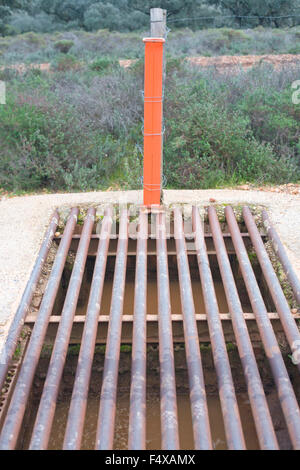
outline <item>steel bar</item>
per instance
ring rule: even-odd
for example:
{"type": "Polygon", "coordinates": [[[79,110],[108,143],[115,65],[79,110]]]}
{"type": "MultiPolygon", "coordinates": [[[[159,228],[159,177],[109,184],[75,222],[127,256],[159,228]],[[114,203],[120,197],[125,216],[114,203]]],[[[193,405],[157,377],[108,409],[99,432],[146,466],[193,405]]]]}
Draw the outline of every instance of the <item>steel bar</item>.
{"type": "Polygon", "coordinates": [[[231,315],[232,323],[245,377],[253,416],[261,449],[267,450],[278,449],[278,445],[272,422],[264,391],[247,327],[237,289],[225,245],[223,240],[220,225],[216,213],[214,209],[210,209],[210,219],[211,225],[214,235],[215,244],[217,248],[217,256],[229,309],[231,315]]]}
{"type": "Polygon", "coordinates": [[[282,409],[286,422],[291,440],[294,448],[300,449],[300,413],[299,408],[292,385],[281,354],[278,343],[268,316],[264,302],[254,273],[246,250],[240,234],[234,214],[231,208],[226,208],[225,213],[235,247],[240,267],[249,297],[253,310],[255,314],[262,341],[269,361],[273,376],[277,389],[282,409]]]}
{"type": "Polygon", "coordinates": [[[59,326],[53,349],[45,383],[36,418],[30,445],[30,449],[35,450],[46,450],[49,441],[59,388],[64,366],[75,313],[80,290],[82,282],[89,244],[95,217],[95,208],[90,208],[87,213],[69,284],[62,312],[59,326]]]}
{"type": "MultiPolygon", "coordinates": [[[[237,450],[246,448],[236,396],[231,371],[223,330],[219,314],[219,310],[212,276],[207,253],[206,252],[201,219],[197,210],[193,210],[193,216],[196,250],[202,289],[211,341],[214,362],[217,375],[219,392],[221,405],[224,421],[225,431],[228,448],[232,450],[237,450]]],[[[211,212],[209,212],[209,218],[212,232],[214,235],[214,221],[211,216],[211,212]]]]}
{"type": "Polygon", "coordinates": [[[4,384],[9,366],[17,345],[17,342],[32,300],[42,269],[49,252],[59,220],[59,215],[56,210],[53,215],[48,229],[46,233],[34,266],[19,306],[11,324],[6,341],[1,351],[0,360],[0,391],[4,384]]]}
{"type": "Polygon", "coordinates": [[[191,407],[193,427],[195,449],[203,450],[212,449],[212,443],[205,387],[200,350],[193,295],[189,266],[183,229],[182,215],[180,209],[176,208],[174,211],[174,233],[176,242],[178,271],[184,331],[187,362],[190,390],[191,407]]]}
{"type": "Polygon", "coordinates": [[[148,228],[148,213],[141,209],[139,220],[139,227],[137,245],[135,283],[134,306],[133,322],[132,345],[132,364],[130,400],[129,429],[128,448],[134,450],[144,450],[146,447],[146,349],[147,327],[147,250],[148,228]]]}
{"type": "Polygon", "coordinates": [[[170,291],[167,253],[166,238],[165,213],[158,212],[156,216],[156,232],[157,254],[157,275],[158,297],[159,327],[159,352],[160,372],[161,422],[162,444],[162,449],[167,450],[175,450],[179,448],[178,418],[177,413],[176,388],[172,329],[170,291]]]}
{"type": "Polygon", "coordinates": [[[73,207],[64,231],[64,236],[58,249],[53,266],[40,307],[38,317],[33,329],[20,372],[3,427],[0,438],[0,449],[13,449],[16,445],[32,383],[35,371],[39,358],[51,313],[59,286],[66,259],[71,241],[73,232],[77,221],[78,209],[73,207]]]}
{"type": "MultiPolygon", "coordinates": [[[[195,313],[195,318],[197,322],[202,322],[202,323],[207,321],[207,315],[204,313],[195,313]]],[[[122,323],[133,323],[133,315],[124,313],[122,317],[122,323]]],[[[275,312],[268,312],[268,316],[271,321],[276,324],[279,319],[279,315],[275,312]]],[[[59,324],[61,319],[61,315],[52,315],[49,320],[49,323],[55,324],[59,324]]],[[[243,313],[243,317],[247,322],[255,320],[255,315],[251,312],[243,313]]],[[[221,321],[231,322],[231,315],[228,311],[228,313],[220,313],[220,317],[221,321]]],[[[158,321],[158,314],[147,314],[147,322],[149,323],[158,321]]],[[[74,315],[74,322],[79,324],[85,322],[85,315],[74,315]]],[[[172,322],[182,322],[183,318],[181,314],[172,314],[171,316],[172,322]]],[[[103,323],[109,323],[109,315],[99,315],[98,322],[103,323]]],[[[27,316],[25,324],[28,325],[33,325],[36,320],[36,316],[27,316]]],[[[295,314],[295,319],[300,320],[300,313],[295,314]]]]}
{"type": "MultiPolygon", "coordinates": [[[[182,314],[171,314],[172,323],[173,339],[174,344],[185,343],[182,314]]],[[[151,315],[147,314],[147,343],[153,343],[158,344],[159,340],[158,335],[158,315],[151,315]]],[[[122,327],[121,344],[132,344],[133,320],[133,315],[122,315],[122,327]]],[[[204,314],[195,314],[196,319],[199,342],[210,342],[209,332],[207,322],[207,316],[204,314]]],[[[70,339],[69,344],[80,344],[85,320],[84,314],[79,316],[75,315],[74,322],[70,339]]],[[[100,315],[98,319],[98,327],[96,339],[96,344],[106,344],[107,335],[109,320],[109,315],[100,315]]],[[[231,315],[228,313],[224,314],[220,314],[220,317],[226,342],[235,343],[236,341],[232,326],[231,315]]],[[[261,341],[254,314],[252,313],[245,313],[244,315],[251,340],[257,344],[261,341]]],[[[48,343],[54,342],[56,337],[60,316],[55,316],[50,318],[46,339],[48,343]]],[[[282,326],[277,314],[273,313],[268,315],[271,321],[275,334],[283,334],[282,326]]],[[[31,324],[33,327],[34,321],[31,324]]]]}
{"type": "Polygon", "coordinates": [[[264,209],[262,212],[262,219],[267,232],[267,234],[271,241],[275,252],[277,255],[283,267],[285,273],[290,283],[297,301],[300,306],[300,281],[288,257],[285,249],[277,233],[272,224],[266,211],[264,209]]]}
{"type": "MultiPolygon", "coordinates": [[[[297,353],[300,342],[300,333],[289,307],[288,303],[285,297],[269,257],[261,238],[250,210],[248,207],[243,207],[243,216],[249,233],[263,273],[277,311],[281,319],[283,328],[285,332],[288,342],[292,351],[297,353]]],[[[300,361],[297,366],[300,371],[300,361]]]]}
{"type": "Polygon", "coordinates": [[[65,434],[63,446],[64,450],[75,450],[80,449],[83,431],[87,402],[89,385],[93,358],[98,325],[98,320],[102,296],[105,274],[110,236],[112,224],[112,212],[109,207],[105,213],[101,229],[101,233],[90,292],[81,344],[75,378],[65,434]]]}
{"type": "MultiPolygon", "coordinates": [[[[92,234],[88,254],[90,256],[96,256],[100,234],[92,234]]],[[[131,234],[129,237],[128,251],[127,256],[136,256],[136,235],[131,234]]],[[[204,233],[208,255],[209,254],[215,254],[215,250],[212,239],[211,233],[204,233]]],[[[154,235],[153,237],[149,231],[148,247],[147,254],[156,256],[155,243],[154,235]]],[[[175,243],[173,235],[172,233],[168,239],[167,239],[168,255],[176,255],[175,243]]],[[[227,250],[229,254],[234,254],[234,251],[230,235],[231,234],[225,233],[223,235],[227,250]]],[[[75,233],[73,237],[70,249],[76,252],[78,248],[78,244],[80,239],[80,234],[75,233]]],[[[117,247],[117,240],[111,240],[108,256],[115,256],[117,247]]],[[[251,246],[251,241],[249,235],[246,233],[242,233],[243,238],[248,246],[251,246]]],[[[60,244],[60,236],[54,239],[57,244],[60,244]]],[[[188,255],[195,254],[194,250],[188,250],[188,255]]],[[[262,235],[263,240],[267,238],[265,235],[262,235]]]]}
{"type": "Polygon", "coordinates": [[[95,449],[102,450],[112,449],[113,445],[116,407],[118,374],[121,339],[122,321],[125,287],[127,259],[128,237],[128,211],[125,209],[121,211],[120,221],[118,247],[117,252],[114,277],[110,313],[110,317],[105,354],[105,358],[100,401],[100,406],[97,427],[95,449]]]}

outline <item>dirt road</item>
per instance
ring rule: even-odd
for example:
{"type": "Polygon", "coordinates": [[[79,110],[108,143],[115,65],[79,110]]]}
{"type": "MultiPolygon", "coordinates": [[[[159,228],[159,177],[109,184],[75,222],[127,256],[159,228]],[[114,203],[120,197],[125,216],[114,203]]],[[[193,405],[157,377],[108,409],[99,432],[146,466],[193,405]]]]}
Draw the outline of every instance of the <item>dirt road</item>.
{"type": "MultiPolygon", "coordinates": [[[[267,55],[258,55],[236,56],[223,56],[207,57],[203,56],[191,57],[185,58],[189,63],[203,67],[214,67],[220,70],[224,70],[240,68],[246,70],[256,65],[264,63],[272,64],[276,69],[288,65],[300,65],[300,54],[295,55],[291,54],[269,54],[267,55]]],[[[32,64],[28,65],[24,64],[17,64],[5,66],[0,66],[0,70],[9,69],[14,69],[22,73],[23,73],[31,69],[38,69],[42,71],[51,72],[51,63],[43,63],[41,64],[32,64]]],[[[118,61],[121,67],[128,68],[138,60],[122,59],[118,61]]]]}

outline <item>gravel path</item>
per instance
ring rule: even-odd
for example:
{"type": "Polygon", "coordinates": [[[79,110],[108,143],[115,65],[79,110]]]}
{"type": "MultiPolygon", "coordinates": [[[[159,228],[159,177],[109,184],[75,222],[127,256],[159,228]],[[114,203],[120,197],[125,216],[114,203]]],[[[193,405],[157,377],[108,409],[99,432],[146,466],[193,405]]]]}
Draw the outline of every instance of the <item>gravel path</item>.
{"type": "MultiPolygon", "coordinates": [[[[9,198],[1,198],[0,203],[0,349],[2,346],[12,318],[17,308],[29,277],[44,234],[54,208],[64,206],[74,206],[80,204],[126,203],[142,203],[142,191],[128,191],[126,192],[96,192],[72,194],[63,194],[43,195],[9,198]]],[[[266,206],[271,219],[288,251],[289,256],[300,277],[300,195],[280,193],[243,190],[196,190],[184,191],[166,190],[164,194],[164,203],[168,204],[181,203],[203,205],[208,205],[212,198],[214,203],[251,204],[257,204],[266,206]]]]}

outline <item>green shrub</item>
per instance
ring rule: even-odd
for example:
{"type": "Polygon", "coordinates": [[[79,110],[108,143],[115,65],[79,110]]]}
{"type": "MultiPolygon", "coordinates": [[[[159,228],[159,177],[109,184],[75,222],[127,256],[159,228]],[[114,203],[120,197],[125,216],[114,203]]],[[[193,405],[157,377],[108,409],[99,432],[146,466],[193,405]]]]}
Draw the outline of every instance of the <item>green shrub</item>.
{"type": "Polygon", "coordinates": [[[75,43],[71,40],[61,40],[54,43],[54,48],[62,53],[67,54],[70,50],[74,44],[75,43]]]}
{"type": "Polygon", "coordinates": [[[249,39],[249,36],[246,34],[241,30],[226,28],[221,28],[220,31],[221,31],[223,36],[228,38],[230,40],[244,41],[249,39]]]}
{"type": "Polygon", "coordinates": [[[0,70],[0,80],[3,81],[9,81],[15,78],[17,78],[18,74],[17,70],[12,68],[8,68],[8,67],[6,68],[2,68],[4,69],[0,70]]]}
{"type": "Polygon", "coordinates": [[[289,54],[300,54],[300,45],[296,45],[296,46],[289,48],[287,52],[289,54]]]}
{"type": "Polygon", "coordinates": [[[26,41],[31,44],[36,45],[44,45],[45,43],[43,36],[35,33],[33,32],[27,32],[22,35],[25,41],[26,41]]]}
{"type": "MultiPolygon", "coordinates": [[[[79,60],[89,63],[99,57],[110,57],[114,59],[131,59],[144,57],[144,48],[140,33],[136,32],[122,33],[105,29],[88,33],[81,30],[72,31],[72,36],[66,36],[67,32],[51,33],[53,25],[46,28],[47,34],[40,34],[38,17],[35,17],[35,23],[28,33],[5,37],[3,40],[7,43],[7,47],[2,48],[1,64],[27,62],[50,62],[60,51],[60,47],[68,46],[73,42],[72,47],[67,51],[79,60]],[[54,47],[57,42],[58,48],[54,47]]],[[[300,31],[293,29],[278,30],[264,28],[260,30],[254,29],[240,30],[228,28],[201,29],[194,31],[187,28],[183,30],[174,30],[168,36],[165,52],[170,56],[176,57],[202,55],[206,56],[246,54],[291,53],[297,53],[297,35],[300,31]]],[[[26,28],[21,27],[20,31],[28,31],[27,26],[32,25],[32,19],[18,14],[19,21],[26,23],[26,28]]],[[[128,13],[128,18],[132,20],[132,15],[128,13]]]]}
{"type": "MultiPolygon", "coordinates": [[[[221,102],[221,95],[216,96],[215,91],[209,90],[205,81],[202,79],[184,87],[179,86],[174,89],[165,106],[166,132],[166,141],[164,147],[165,174],[170,187],[187,188],[208,188],[233,183],[239,183],[244,181],[267,182],[286,182],[290,179],[299,177],[299,170],[296,165],[295,160],[276,153],[273,146],[265,143],[263,138],[252,129],[251,120],[247,114],[238,109],[234,110],[221,102]]],[[[276,137],[276,129],[272,127],[270,131],[276,137]]]]}
{"type": "Polygon", "coordinates": [[[281,91],[264,89],[265,88],[258,88],[251,90],[246,90],[242,99],[237,105],[241,111],[249,117],[253,134],[258,141],[270,142],[277,154],[294,155],[300,138],[300,130],[299,126],[300,116],[300,108],[292,103],[291,96],[291,92],[289,88],[281,91]]]}
{"type": "MultiPolygon", "coordinates": [[[[24,190],[91,190],[105,188],[112,185],[117,188],[136,189],[141,187],[142,165],[142,137],[143,103],[140,91],[143,87],[143,61],[127,69],[111,66],[112,61],[99,61],[97,73],[89,67],[46,74],[30,70],[22,75],[10,70],[3,71],[2,77],[9,80],[7,105],[0,107],[0,188],[17,191],[24,190]]],[[[164,171],[169,188],[209,188],[245,182],[262,183],[280,183],[298,181],[300,177],[300,107],[292,103],[290,85],[300,74],[293,66],[280,72],[263,65],[251,71],[234,74],[218,73],[214,70],[205,70],[189,66],[185,61],[170,58],[167,62],[167,77],[165,85],[164,117],[165,129],[164,152],[164,171]]]]}
{"type": "Polygon", "coordinates": [[[89,65],[90,69],[99,73],[101,73],[108,70],[109,69],[114,66],[114,67],[119,66],[119,62],[108,57],[100,57],[95,60],[90,64],[89,65]]]}
{"type": "Polygon", "coordinates": [[[80,68],[80,64],[75,56],[74,56],[70,54],[64,54],[57,57],[54,63],[54,69],[58,71],[63,72],[70,70],[74,70],[80,68]]]}
{"type": "Polygon", "coordinates": [[[22,190],[37,190],[43,188],[48,188],[54,190],[77,190],[98,189],[107,185],[124,160],[125,152],[133,153],[135,143],[125,140],[117,139],[107,133],[103,133],[96,129],[90,129],[90,124],[83,122],[72,106],[65,105],[61,106],[53,97],[46,100],[42,97],[36,96],[33,100],[21,95],[14,98],[9,93],[6,106],[0,106],[0,138],[1,142],[0,157],[0,187],[15,191],[22,190]]]}

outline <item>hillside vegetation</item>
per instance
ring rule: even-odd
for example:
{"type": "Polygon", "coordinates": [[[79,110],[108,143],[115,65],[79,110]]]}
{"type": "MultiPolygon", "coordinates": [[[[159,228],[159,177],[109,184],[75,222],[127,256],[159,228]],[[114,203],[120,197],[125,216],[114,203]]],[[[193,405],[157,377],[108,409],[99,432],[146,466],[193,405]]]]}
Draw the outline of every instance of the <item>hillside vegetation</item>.
{"type": "Polygon", "coordinates": [[[194,30],[211,27],[227,27],[252,28],[258,26],[278,28],[279,27],[291,27],[300,24],[299,10],[300,6],[300,0],[268,0],[264,1],[242,0],[160,0],[105,0],[0,0],[0,35],[13,35],[30,31],[37,32],[48,32],[79,29],[93,31],[104,28],[119,31],[130,31],[148,28],[149,22],[149,10],[153,7],[159,7],[167,10],[168,22],[173,25],[173,29],[177,27],[191,26],[194,30]]]}
{"type": "MultiPolygon", "coordinates": [[[[65,54],[77,61],[89,62],[101,57],[125,59],[143,58],[144,50],[142,38],[148,35],[148,31],[127,33],[113,32],[106,30],[100,30],[96,32],[79,31],[59,32],[51,34],[41,34],[29,32],[15,36],[0,37],[0,65],[22,63],[31,63],[56,62],[63,59],[65,54]]],[[[241,30],[226,28],[209,29],[193,31],[189,29],[175,30],[168,33],[166,51],[169,57],[180,57],[200,55],[208,56],[256,54],[300,54],[300,26],[284,29],[272,29],[260,27],[253,29],[247,29],[241,30]]]]}
{"type": "MultiPolygon", "coordinates": [[[[141,40],[131,34],[110,33],[105,49],[99,50],[108,32],[99,32],[92,37],[100,42],[95,44],[86,33],[72,33],[88,46],[91,54],[84,59],[81,46],[74,44],[66,53],[58,49],[68,45],[55,46],[49,36],[37,36],[53,54],[54,72],[48,73],[32,70],[22,74],[8,68],[0,71],[0,79],[7,82],[7,104],[0,107],[0,187],[10,191],[65,190],[81,190],[104,189],[112,186],[116,188],[141,188],[142,162],[142,130],[143,108],[142,94],[143,84],[143,60],[138,60],[130,69],[123,69],[118,65],[117,57],[128,57],[126,52],[137,47],[135,57],[142,55],[141,40]]],[[[167,77],[165,87],[164,116],[165,121],[164,162],[165,186],[171,188],[209,188],[245,182],[268,183],[281,183],[297,181],[300,177],[300,126],[300,106],[292,103],[291,83],[300,77],[300,67],[291,67],[275,71],[271,65],[262,64],[246,72],[241,71],[237,74],[223,73],[190,65],[184,60],[172,57],[176,46],[184,42],[177,33],[168,42],[167,77]]],[[[46,52],[36,46],[35,39],[32,44],[37,48],[30,52],[39,58],[46,52]]],[[[11,61],[12,49],[2,54],[2,60],[11,61]]],[[[204,32],[199,31],[191,34],[204,40],[204,32]]],[[[22,41],[18,36],[11,41],[22,41]]],[[[205,35],[213,34],[206,30],[205,35]]]]}

